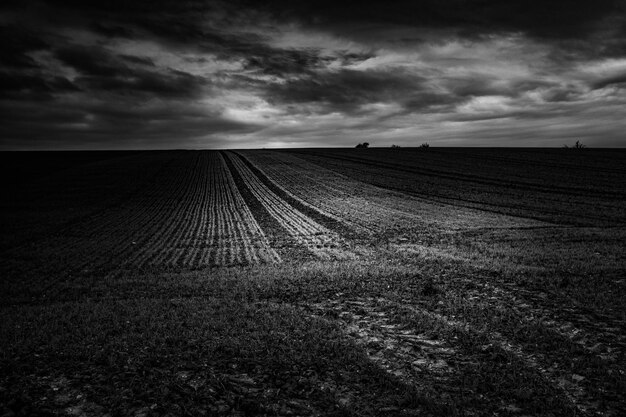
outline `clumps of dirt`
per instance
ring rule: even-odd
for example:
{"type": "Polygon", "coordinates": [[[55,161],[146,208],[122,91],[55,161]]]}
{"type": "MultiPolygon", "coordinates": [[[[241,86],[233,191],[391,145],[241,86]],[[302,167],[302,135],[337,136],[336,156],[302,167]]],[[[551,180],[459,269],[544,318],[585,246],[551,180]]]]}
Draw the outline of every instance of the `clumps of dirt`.
{"type": "MultiPolygon", "coordinates": [[[[304,306],[316,317],[331,318],[339,323],[348,337],[367,355],[368,359],[387,374],[427,395],[439,404],[447,404],[471,414],[490,409],[516,413],[524,411],[523,398],[539,394],[541,399],[534,398],[532,408],[544,403],[553,407],[567,406],[568,411],[577,411],[585,414],[596,409],[588,400],[586,393],[580,384],[584,377],[575,373],[569,378],[564,378],[561,369],[546,368],[543,364],[546,358],[538,357],[496,332],[482,332],[460,318],[449,317],[419,307],[409,300],[393,300],[369,297],[371,298],[335,299],[304,306]],[[482,387],[483,383],[491,384],[502,377],[503,387],[482,387]],[[521,372],[523,378],[530,378],[525,382],[510,376],[510,372],[521,372]],[[493,370],[497,375],[483,370],[483,368],[493,370]],[[424,325],[414,321],[421,317],[424,325]],[[487,364],[494,359],[498,364],[487,364]],[[470,403],[465,398],[474,398],[470,403]]],[[[423,287],[428,288],[426,281],[423,287]]]]}
{"type": "MultiPolygon", "coordinates": [[[[394,317],[394,313],[386,300],[379,298],[358,298],[347,300],[330,300],[304,306],[315,317],[331,317],[339,322],[348,337],[365,352],[368,358],[389,376],[431,397],[436,396],[439,404],[452,403],[453,392],[458,390],[458,382],[453,363],[458,359],[458,353],[450,344],[429,334],[417,333],[409,327],[398,322],[394,317]]],[[[410,409],[403,409],[403,413],[410,413],[410,409]]]]}
{"type": "Polygon", "coordinates": [[[499,330],[493,329],[484,333],[490,343],[523,363],[526,368],[534,370],[547,384],[555,389],[582,414],[619,415],[621,406],[614,393],[618,391],[623,368],[624,343],[623,322],[609,316],[602,316],[571,305],[567,305],[561,300],[550,297],[545,293],[532,291],[504,282],[491,283],[483,282],[479,285],[464,285],[467,278],[457,277],[455,284],[460,288],[465,287],[464,298],[470,303],[482,303],[484,310],[496,311],[504,305],[519,321],[519,328],[525,330],[526,334],[518,335],[510,328],[503,326],[499,330]],[[551,349],[537,348],[544,340],[532,339],[532,334],[554,343],[551,349]]]}
{"type": "Polygon", "coordinates": [[[160,392],[145,392],[140,400],[134,401],[128,395],[127,389],[120,388],[117,392],[118,396],[101,405],[94,400],[93,385],[84,386],[84,390],[68,377],[33,376],[29,382],[30,386],[18,392],[9,393],[4,387],[0,389],[0,399],[0,413],[3,417],[32,416],[57,416],[96,417],[116,415],[121,412],[125,415],[136,417],[145,417],[159,415],[200,415],[219,416],[242,415],[319,416],[325,414],[318,410],[305,398],[292,397],[294,393],[285,386],[277,386],[274,376],[265,374],[196,372],[198,371],[180,371],[168,376],[172,378],[160,392]],[[178,397],[178,401],[171,401],[170,396],[178,397]],[[146,404],[146,398],[153,398],[146,404]]]}
{"type": "Polygon", "coordinates": [[[68,378],[64,376],[57,377],[41,376],[32,375],[30,382],[37,389],[30,390],[28,394],[24,391],[18,394],[14,392],[8,402],[0,401],[0,416],[18,416],[39,415],[46,416],[61,415],[83,417],[94,417],[106,415],[105,408],[88,398],[85,392],[74,386],[68,378]]]}
{"type": "Polygon", "coordinates": [[[330,313],[341,321],[347,334],[354,339],[358,345],[364,346],[369,358],[390,373],[402,379],[412,380],[411,374],[415,370],[430,369],[443,375],[451,370],[445,359],[454,356],[454,350],[443,341],[431,338],[423,334],[415,334],[414,331],[394,321],[392,312],[386,309],[382,299],[370,298],[347,300],[331,300],[310,305],[315,315],[326,315],[330,313]]]}
{"type": "Polygon", "coordinates": [[[550,329],[573,342],[589,353],[598,357],[607,362],[617,362],[626,355],[626,335],[624,331],[626,327],[626,322],[608,315],[603,315],[573,306],[564,305],[562,301],[549,296],[545,293],[537,292],[518,287],[510,283],[495,284],[483,283],[480,288],[482,300],[486,292],[497,303],[505,303],[514,311],[530,319],[540,319],[542,326],[550,329]]]}

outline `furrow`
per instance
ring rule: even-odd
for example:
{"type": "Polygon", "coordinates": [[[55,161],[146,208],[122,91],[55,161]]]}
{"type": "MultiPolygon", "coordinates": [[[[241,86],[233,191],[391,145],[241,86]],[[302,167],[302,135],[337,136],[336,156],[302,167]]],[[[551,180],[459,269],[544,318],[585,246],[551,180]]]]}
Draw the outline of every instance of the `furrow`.
{"type": "Polygon", "coordinates": [[[290,205],[266,186],[262,182],[237,155],[229,153],[229,158],[237,171],[242,177],[252,194],[261,204],[298,243],[304,246],[318,257],[328,259],[342,259],[354,256],[346,250],[339,248],[339,246],[347,247],[346,243],[339,235],[316,222],[290,205]]]}

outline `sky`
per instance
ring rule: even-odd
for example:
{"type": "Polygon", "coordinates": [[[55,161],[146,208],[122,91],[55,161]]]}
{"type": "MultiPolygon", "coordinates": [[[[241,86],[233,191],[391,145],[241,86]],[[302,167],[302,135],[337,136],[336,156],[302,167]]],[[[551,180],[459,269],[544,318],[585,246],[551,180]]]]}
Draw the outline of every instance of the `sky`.
{"type": "Polygon", "coordinates": [[[626,147],[626,0],[517,0],[390,0],[384,1],[194,0],[22,1],[3,0],[0,7],[0,150],[333,147],[368,142],[373,146],[473,146],[558,147],[580,141],[590,147],[626,147]]]}

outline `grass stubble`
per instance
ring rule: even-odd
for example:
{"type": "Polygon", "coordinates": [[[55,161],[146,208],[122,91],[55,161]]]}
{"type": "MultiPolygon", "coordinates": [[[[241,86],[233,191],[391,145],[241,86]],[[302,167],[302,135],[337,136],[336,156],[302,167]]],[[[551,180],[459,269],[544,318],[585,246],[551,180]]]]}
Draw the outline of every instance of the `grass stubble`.
{"type": "MultiPolygon", "coordinates": [[[[68,280],[16,304],[6,299],[0,312],[0,401],[4,415],[551,415],[619,415],[624,409],[624,322],[614,318],[613,326],[597,327],[603,317],[616,317],[609,312],[599,318],[583,313],[599,309],[575,298],[577,286],[585,292],[585,281],[571,276],[563,287],[567,270],[529,269],[480,264],[475,257],[445,256],[433,248],[426,250],[386,245],[362,249],[368,256],[354,261],[310,261],[186,272],[109,274],[97,280],[68,280]],[[548,286],[542,276],[551,275],[555,283],[548,286]]],[[[624,291],[604,294],[615,303],[623,299],[624,291]]]]}

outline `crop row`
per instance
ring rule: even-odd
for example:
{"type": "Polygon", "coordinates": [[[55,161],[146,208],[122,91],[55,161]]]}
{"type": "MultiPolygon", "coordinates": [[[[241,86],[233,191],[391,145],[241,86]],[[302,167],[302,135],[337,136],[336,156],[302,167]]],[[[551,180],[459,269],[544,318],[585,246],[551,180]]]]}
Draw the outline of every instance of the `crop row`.
{"type": "Polygon", "coordinates": [[[332,259],[337,258],[341,259],[352,256],[345,248],[347,247],[345,240],[337,233],[329,229],[308,216],[272,191],[246,164],[239,155],[229,152],[228,156],[240,176],[253,196],[262,206],[295,241],[306,248],[320,258],[332,259]]]}
{"type": "MultiPolygon", "coordinates": [[[[212,265],[228,265],[279,261],[278,257],[274,251],[270,249],[262,232],[237,190],[221,156],[217,153],[199,153],[200,159],[192,169],[187,171],[187,177],[181,180],[180,187],[171,190],[176,201],[171,206],[155,210],[159,215],[155,224],[156,230],[143,242],[142,247],[129,262],[135,265],[162,265],[194,268],[212,265]]],[[[162,197],[155,200],[167,203],[162,197]]]]}
{"type": "Polygon", "coordinates": [[[581,193],[591,196],[620,197],[626,196],[626,184],[621,180],[626,172],[621,168],[618,157],[609,162],[594,153],[582,155],[561,152],[561,161],[556,161],[551,158],[546,158],[543,151],[525,152],[518,150],[512,155],[505,156],[506,152],[483,149],[476,150],[440,149],[435,148],[424,151],[414,150],[371,149],[366,152],[356,152],[352,149],[314,150],[307,150],[302,153],[317,154],[344,160],[366,163],[371,166],[392,167],[409,171],[420,176],[453,179],[469,183],[476,183],[491,186],[503,185],[509,188],[516,188],[534,191],[546,191],[577,195],[581,193]],[[602,166],[601,161],[606,161],[602,166]]]}
{"type": "Polygon", "coordinates": [[[497,226],[502,227],[537,225],[536,222],[472,210],[445,204],[433,202],[371,185],[342,175],[284,152],[260,151],[241,152],[279,186],[295,198],[329,216],[340,220],[362,235],[391,234],[409,234],[421,239],[429,239],[433,233],[444,228],[450,230],[497,226]]]}
{"type": "MultiPolygon", "coordinates": [[[[626,196],[621,190],[625,188],[623,178],[616,179],[615,173],[585,171],[585,175],[570,171],[568,181],[564,182],[561,176],[552,174],[549,169],[524,169],[512,167],[492,159],[476,160],[480,154],[474,156],[474,167],[467,162],[469,158],[452,153],[444,153],[450,160],[438,164],[437,171],[423,168],[425,158],[429,157],[431,151],[419,152],[368,150],[361,152],[354,150],[307,150],[297,152],[298,157],[333,170],[338,173],[377,186],[400,191],[434,201],[444,202],[460,206],[557,223],[588,225],[610,225],[626,222],[625,200],[626,196]],[[466,175],[455,164],[455,160],[464,168],[466,175]],[[489,180],[481,179],[488,172],[489,180]],[[519,180],[525,175],[528,180],[519,180]]],[[[438,159],[436,152],[432,158],[438,159]]]]}
{"type": "MultiPolygon", "coordinates": [[[[7,173],[7,177],[0,179],[3,183],[2,198],[0,202],[0,230],[0,251],[11,249],[66,230],[73,225],[77,225],[90,219],[96,219],[143,190],[180,156],[174,153],[154,152],[130,154],[121,151],[108,159],[92,161],[96,158],[90,152],[83,156],[67,155],[69,167],[38,175],[19,175],[19,171],[7,173]]],[[[51,165],[50,158],[59,166],[63,161],[65,156],[57,156],[56,152],[51,154],[35,155],[33,162],[39,162],[44,166],[51,165]]],[[[27,165],[30,158],[20,155],[19,161],[27,165]]],[[[32,167],[35,172],[42,168],[32,167]]]]}
{"type": "MultiPolygon", "coordinates": [[[[170,163],[133,195],[106,210],[101,210],[31,243],[5,252],[0,259],[0,270],[13,280],[40,279],[48,275],[62,279],[88,274],[129,268],[154,269],[194,269],[217,265],[234,265],[280,261],[280,257],[270,246],[264,234],[238,191],[221,155],[217,152],[180,152],[170,163]]],[[[126,164],[117,169],[128,169],[126,164]]]]}

